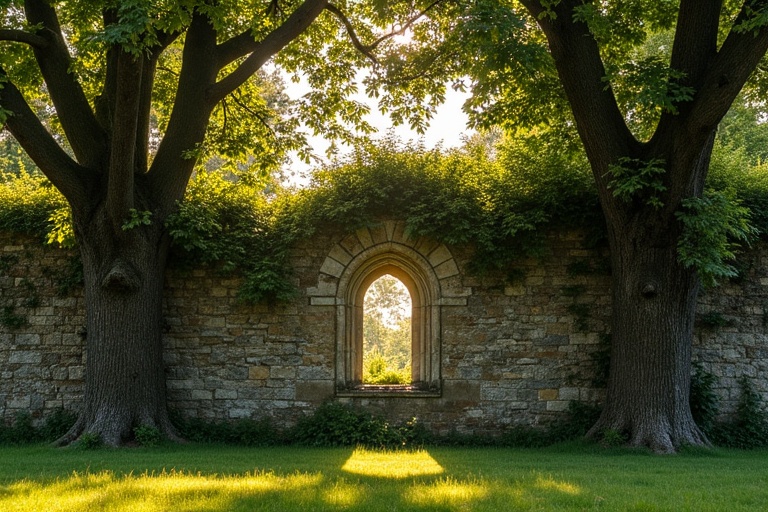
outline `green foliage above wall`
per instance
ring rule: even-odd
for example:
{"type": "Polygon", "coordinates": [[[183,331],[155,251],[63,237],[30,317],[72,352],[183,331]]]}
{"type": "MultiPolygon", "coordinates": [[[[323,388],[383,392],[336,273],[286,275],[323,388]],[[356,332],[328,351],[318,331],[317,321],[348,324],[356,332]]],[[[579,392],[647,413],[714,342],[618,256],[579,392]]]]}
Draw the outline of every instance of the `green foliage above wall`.
{"type": "Polygon", "coordinates": [[[50,221],[50,216],[56,211],[66,206],[66,202],[61,194],[40,174],[32,174],[22,171],[18,173],[9,173],[0,168],[0,230],[18,232],[37,235],[44,239],[53,227],[50,221]]]}
{"type": "MultiPolygon", "coordinates": [[[[598,240],[603,234],[603,222],[588,165],[575,137],[566,130],[537,129],[511,137],[492,132],[472,137],[462,148],[449,151],[433,150],[391,139],[361,147],[345,160],[315,173],[309,187],[287,190],[275,184],[251,179],[231,180],[216,172],[200,170],[191,183],[184,202],[166,223],[176,251],[174,261],[220,265],[220,269],[245,277],[240,296],[248,302],[288,300],[295,294],[289,261],[292,246],[325,225],[352,231],[391,218],[403,219],[410,234],[428,236],[447,244],[468,244],[474,249],[473,272],[511,274],[515,260],[522,256],[540,256],[546,253],[543,241],[546,230],[556,227],[584,228],[598,240]]],[[[73,239],[64,199],[44,178],[24,172],[4,175],[0,181],[0,229],[35,234],[66,247],[73,239]]],[[[768,233],[768,170],[760,160],[755,161],[745,151],[720,142],[713,158],[709,187],[722,191],[735,202],[740,217],[731,223],[747,230],[744,215],[749,208],[752,225],[761,233],[768,233]]],[[[739,250],[725,228],[716,239],[733,256],[739,250]]],[[[694,207],[680,213],[693,226],[697,220],[694,207]]],[[[727,258],[713,261],[731,269],[727,258]]],[[[699,232],[696,240],[708,238],[699,232]]]]}

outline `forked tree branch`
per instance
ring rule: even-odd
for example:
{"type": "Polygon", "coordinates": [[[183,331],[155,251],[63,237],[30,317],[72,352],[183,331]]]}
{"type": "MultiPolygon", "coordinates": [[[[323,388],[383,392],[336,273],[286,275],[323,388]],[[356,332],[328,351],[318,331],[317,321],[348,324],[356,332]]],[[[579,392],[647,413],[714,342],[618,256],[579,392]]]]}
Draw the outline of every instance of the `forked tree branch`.
{"type": "Polygon", "coordinates": [[[379,60],[373,52],[383,42],[396,36],[405,34],[409,28],[413,26],[418,20],[422,18],[431,10],[445,0],[435,0],[416,15],[404,23],[399,29],[391,31],[381,36],[368,45],[364,45],[358,37],[353,25],[345,13],[334,4],[330,3],[326,6],[327,10],[335,15],[341,22],[344,26],[354,47],[361,53],[375,64],[379,64],[379,60]]]}
{"type": "MultiPolygon", "coordinates": [[[[327,6],[329,0],[306,0],[279,26],[265,37],[261,42],[253,43],[253,49],[250,55],[231,73],[222,79],[210,88],[208,97],[212,104],[217,103],[244,83],[270,58],[276,54],[307,29],[327,6]]],[[[217,48],[219,55],[218,63],[222,66],[232,56],[234,48],[229,45],[221,45],[217,48]]],[[[250,43],[246,44],[240,35],[237,41],[248,48],[250,43]]]]}
{"type": "MultiPolygon", "coordinates": [[[[377,57],[372,53],[373,45],[367,46],[360,41],[351,22],[345,14],[337,7],[330,3],[326,6],[326,10],[327,10],[335,15],[339,19],[346,29],[352,43],[355,48],[361,53],[375,64],[379,64],[377,57]]],[[[380,44],[382,40],[381,37],[376,44],[380,44]]]]}
{"type": "Polygon", "coordinates": [[[18,42],[27,44],[35,48],[44,49],[48,46],[48,41],[44,38],[26,31],[11,29],[0,29],[0,41],[18,42]]]}
{"type": "Polygon", "coordinates": [[[768,26],[759,27],[752,30],[740,30],[739,26],[751,15],[748,10],[768,9],[768,0],[747,0],[729,33],[716,55],[709,64],[706,75],[694,99],[694,103],[691,109],[691,115],[697,125],[716,127],[731,105],[768,50],[768,26]]]}
{"type": "Polygon", "coordinates": [[[420,19],[426,15],[430,11],[445,0],[435,0],[415,16],[402,25],[400,29],[392,31],[379,37],[379,38],[369,45],[370,50],[373,50],[384,41],[396,36],[405,34],[409,28],[415,24],[420,19]]]}
{"type": "MultiPolygon", "coordinates": [[[[9,112],[6,122],[6,127],[25,151],[51,182],[65,197],[74,206],[85,203],[86,197],[86,191],[85,180],[90,171],[82,167],[67,154],[43,125],[38,118],[15,85],[11,82],[5,80],[0,91],[0,107],[9,112]]],[[[7,77],[0,67],[0,78],[7,77]]]]}
{"type": "Polygon", "coordinates": [[[37,62],[69,143],[77,159],[83,166],[98,170],[104,164],[105,156],[104,150],[107,146],[106,134],[97,120],[89,102],[74,73],[71,73],[71,57],[62,33],[56,12],[51,4],[45,0],[25,0],[25,11],[29,24],[42,26],[36,35],[46,40],[48,44],[44,49],[33,47],[37,62]]]}

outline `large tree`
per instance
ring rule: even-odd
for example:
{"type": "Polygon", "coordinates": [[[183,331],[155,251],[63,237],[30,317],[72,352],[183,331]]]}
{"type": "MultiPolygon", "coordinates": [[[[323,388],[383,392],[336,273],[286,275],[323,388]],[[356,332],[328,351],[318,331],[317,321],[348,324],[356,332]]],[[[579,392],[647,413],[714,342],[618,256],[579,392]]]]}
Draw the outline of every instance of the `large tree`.
{"type": "MultiPolygon", "coordinates": [[[[212,117],[219,117],[215,138],[237,140],[230,148],[258,138],[248,135],[248,127],[271,123],[253,103],[252,77],[272,58],[281,58],[288,71],[308,70],[312,91],[303,99],[306,124],[344,137],[344,121],[366,128],[361,118],[366,109],[348,99],[355,91],[353,71],[365,54],[367,63],[375,45],[364,46],[358,37],[371,39],[376,26],[407,25],[422,13],[417,2],[396,3],[398,8],[376,1],[332,4],[326,0],[180,1],[151,0],[99,1],[4,0],[0,4],[0,41],[4,50],[0,60],[0,121],[71,205],[74,230],[84,266],[87,334],[84,400],[78,422],[60,442],[71,442],[83,433],[97,434],[110,446],[127,441],[137,425],[153,426],[173,437],[173,429],[166,410],[165,375],[162,354],[162,292],[169,240],[165,222],[182,199],[196,163],[207,156],[211,141],[205,138],[212,117]]],[[[262,143],[262,152],[250,153],[251,159],[275,158],[262,143]]]]}
{"type": "Polygon", "coordinates": [[[732,273],[724,259],[731,251],[726,235],[744,236],[748,230],[738,208],[721,195],[709,196],[704,191],[715,134],[721,120],[759,65],[768,47],[768,0],[478,0],[466,3],[465,15],[448,19],[432,16],[431,23],[414,29],[412,59],[395,54],[381,61],[405,79],[395,83],[384,73],[371,75],[370,90],[383,87],[395,96],[424,100],[434,93],[432,86],[452,77],[455,87],[472,93],[464,107],[479,126],[500,126],[517,133],[578,133],[591,167],[608,230],[612,268],[611,367],[605,407],[592,435],[611,429],[627,435],[629,443],[668,453],[685,444],[702,445],[708,442],[692,419],[689,404],[691,348],[696,300],[702,279],[709,281],[732,273]]]}
{"type": "Polygon", "coordinates": [[[733,1],[681,1],[521,0],[517,2],[478,2],[474,9],[472,31],[486,33],[488,44],[509,50],[505,57],[500,51],[486,52],[475,85],[480,98],[475,105],[487,102],[507,125],[553,118],[548,110],[559,101],[537,103],[525,89],[538,82],[540,96],[545,96],[542,85],[561,92],[589,159],[608,230],[612,268],[611,364],[605,408],[592,434],[611,429],[627,434],[629,442],[666,453],[685,445],[699,445],[707,442],[692,418],[689,405],[691,346],[695,307],[701,279],[728,273],[707,235],[744,231],[734,217],[725,215],[720,226],[697,224],[696,218],[711,213],[716,206],[730,211],[720,198],[702,197],[717,126],[765,54],[768,44],[768,2],[759,0],[733,1]],[[510,70],[517,72],[508,85],[499,83],[498,75],[509,78],[510,70]]]}

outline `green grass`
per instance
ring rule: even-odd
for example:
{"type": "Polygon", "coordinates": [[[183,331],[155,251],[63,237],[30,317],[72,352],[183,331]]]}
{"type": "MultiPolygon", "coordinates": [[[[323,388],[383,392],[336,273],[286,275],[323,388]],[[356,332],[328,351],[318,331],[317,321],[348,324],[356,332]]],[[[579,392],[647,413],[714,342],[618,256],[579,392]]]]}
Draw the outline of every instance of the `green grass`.
{"type": "Polygon", "coordinates": [[[41,447],[0,447],[0,510],[6,511],[174,511],[271,510],[278,511],[349,510],[370,512],[391,510],[478,511],[531,510],[667,511],[763,511],[768,503],[768,451],[698,451],[669,456],[577,445],[562,446],[539,450],[435,448],[406,452],[385,452],[360,449],[322,449],[291,447],[247,448],[191,445],[154,448],[82,450],[41,447]]]}

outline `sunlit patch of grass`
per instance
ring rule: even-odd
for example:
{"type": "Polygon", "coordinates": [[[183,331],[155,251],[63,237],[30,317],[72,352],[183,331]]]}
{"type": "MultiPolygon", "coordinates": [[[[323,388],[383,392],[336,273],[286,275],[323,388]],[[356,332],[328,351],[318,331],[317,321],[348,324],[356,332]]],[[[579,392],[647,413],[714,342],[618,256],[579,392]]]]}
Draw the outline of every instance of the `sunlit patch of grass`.
{"type": "Polygon", "coordinates": [[[350,473],[367,476],[394,479],[400,479],[421,476],[443,474],[444,468],[425,450],[409,451],[383,451],[358,448],[352,454],[341,469],[350,473]]]}
{"type": "Polygon", "coordinates": [[[370,491],[369,486],[361,484],[360,482],[351,483],[343,479],[334,482],[330,488],[325,489],[322,493],[322,500],[333,508],[347,508],[361,502],[370,491]]]}
{"type": "Polygon", "coordinates": [[[423,507],[431,507],[440,506],[454,507],[470,504],[485,499],[489,492],[489,483],[474,479],[461,481],[451,477],[438,479],[429,483],[415,484],[405,491],[404,499],[411,504],[423,507]]]}
{"type": "Polygon", "coordinates": [[[239,501],[246,497],[263,497],[272,493],[287,493],[293,495],[294,500],[301,500],[303,493],[310,491],[306,497],[308,503],[313,501],[315,490],[324,478],[319,474],[307,474],[277,475],[271,472],[250,473],[243,475],[207,475],[171,471],[158,474],[125,475],[119,476],[109,470],[97,473],[73,473],[70,477],[42,483],[25,480],[7,486],[0,497],[0,509],[7,512],[37,510],[49,512],[68,512],[80,510],[101,510],[138,512],[212,510],[227,510],[233,502],[239,501]]]}
{"type": "Polygon", "coordinates": [[[535,488],[548,491],[556,491],[571,495],[577,495],[581,493],[581,489],[574,484],[563,481],[557,481],[550,476],[546,477],[539,475],[534,484],[535,488]]]}

